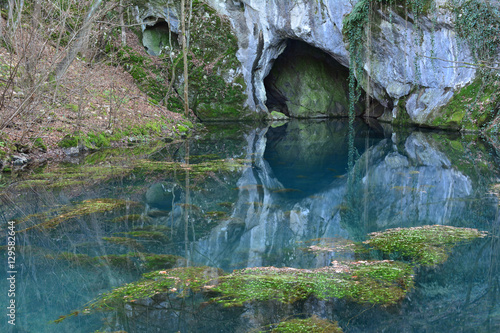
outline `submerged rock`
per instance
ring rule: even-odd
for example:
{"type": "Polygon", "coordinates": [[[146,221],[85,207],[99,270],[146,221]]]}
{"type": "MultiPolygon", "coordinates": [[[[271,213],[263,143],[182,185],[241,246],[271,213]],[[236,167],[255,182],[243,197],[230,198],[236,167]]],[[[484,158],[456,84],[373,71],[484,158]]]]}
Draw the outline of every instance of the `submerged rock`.
{"type": "Polygon", "coordinates": [[[145,199],[146,203],[155,208],[166,210],[171,210],[173,201],[175,197],[179,198],[180,194],[180,190],[171,184],[155,183],[149,187],[145,195],[145,199]]]}
{"type": "Polygon", "coordinates": [[[408,228],[401,228],[389,229],[383,232],[377,232],[370,234],[370,239],[364,242],[373,248],[380,250],[386,253],[398,253],[404,257],[410,258],[419,264],[425,266],[433,266],[442,263],[448,259],[448,254],[453,247],[461,242],[486,237],[487,233],[476,230],[478,229],[451,227],[451,226],[436,225],[432,226],[427,226],[408,228]]]}

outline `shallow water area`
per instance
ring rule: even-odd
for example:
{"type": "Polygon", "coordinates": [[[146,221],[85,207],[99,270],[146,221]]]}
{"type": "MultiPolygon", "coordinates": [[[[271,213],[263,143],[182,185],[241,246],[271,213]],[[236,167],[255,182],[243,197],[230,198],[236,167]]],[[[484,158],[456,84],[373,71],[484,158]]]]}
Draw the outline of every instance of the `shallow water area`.
{"type": "MultiPolygon", "coordinates": [[[[152,143],[96,153],[61,165],[47,165],[17,178],[2,188],[0,216],[4,267],[8,265],[8,221],[15,221],[15,296],[7,296],[10,285],[8,270],[2,269],[0,302],[5,310],[11,299],[16,299],[15,328],[4,318],[0,323],[1,332],[84,332],[107,331],[148,332],[248,332],[270,331],[286,320],[311,318],[335,321],[344,332],[496,332],[500,330],[498,212],[500,189],[497,143],[494,139],[430,131],[397,130],[386,124],[366,123],[358,119],[350,129],[347,120],[292,121],[255,127],[243,124],[210,124],[206,133],[184,142],[152,143]],[[364,273],[382,282],[380,276],[351,267],[370,260],[391,260],[413,271],[411,284],[402,279],[389,287],[404,287],[401,298],[390,304],[352,297],[319,297],[318,289],[301,299],[299,293],[260,300],[249,284],[246,292],[252,300],[230,306],[216,301],[220,275],[233,273],[240,278],[249,272],[273,270],[279,275],[297,268],[297,280],[311,279],[316,270],[338,270],[355,284],[364,273]],[[421,265],[409,256],[366,248],[364,243],[372,232],[433,225],[473,228],[488,232],[488,236],[460,243],[446,250],[437,265],[421,265]],[[210,266],[209,287],[202,292],[169,287],[170,294],[160,294],[144,299],[132,299],[109,311],[90,311],[90,302],[116,288],[139,280],[144,273],[153,272],[159,277],[172,268],[210,266]],[[80,312],[55,323],[60,316],[66,316],[76,310],[80,312]]],[[[224,286],[238,285],[229,281],[224,286]]]]}

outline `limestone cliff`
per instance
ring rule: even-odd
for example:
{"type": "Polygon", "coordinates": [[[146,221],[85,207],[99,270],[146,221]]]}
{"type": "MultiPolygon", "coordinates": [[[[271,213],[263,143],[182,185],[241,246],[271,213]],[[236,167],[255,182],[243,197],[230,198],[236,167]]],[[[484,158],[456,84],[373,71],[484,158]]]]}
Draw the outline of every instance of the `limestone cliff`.
{"type": "MultiPolygon", "coordinates": [[[[351,61],[346,24],[358,7],[370,3],[370,27],[361,38],[370,42],[363,45],[370,50],[363,60],[363,75],[357,79],[370,96],[384,108],[380,111],[370,114],[386,121],[404,121],[426,126],[448,127],[440,111],[460,89],[473,82],[476,76],[476,67],[456,65],[475,62],[467,43],[458,36],[455,27],[452,0],[441,0],[427,1],[429,6],[415,12],[408,2],[367,1],[325,0],[205,0],[218,14],[229,18],[238,43],[236,56],[241,64],[233,70],[244,77],[247,98],[245,104],[252,111],[269,112],[269,94],[265,81],[279,56],[284,52],[290,40],[301,41],[322,51],[339,65],[348,68],[351,61]]],[[[143,21],[148,17],[154,16],[172,20],[172,30],[178,29],[176,7],[159,10],[163,1],[155,1],[137,18],[143,21]]],[[[312,110],[321,115],[338,115],[338,111],[328,113],[323,110],[312,110]]],[[[305,116],[314,117],[310,106],[305,116]]],[[[331,109],[342,110],[339,103],[331,109]]],[[[289,112],[293,116],[301,116],[296,114],[289,112]]]]}

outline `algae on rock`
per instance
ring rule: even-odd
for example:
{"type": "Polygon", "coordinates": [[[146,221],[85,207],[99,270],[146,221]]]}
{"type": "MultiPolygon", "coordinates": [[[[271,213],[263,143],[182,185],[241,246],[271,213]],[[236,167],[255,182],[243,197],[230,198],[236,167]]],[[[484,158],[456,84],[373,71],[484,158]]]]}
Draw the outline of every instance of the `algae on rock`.
{"type": "Polygon", "coordinates": [[[377,232],[370,234],[370,238],[364,243],[375,249],[380,250],[386,253],[399,253],[401,256],[409,258],[418,264],[424,266],[432,266],[441,264],[446,260],[451,249],[460,242],[468,241],[479,238],[485,237],[487,233],[469,228],[459,228],[450,226],[438,225],[428,226],[406,228],[401,228],[389,229],[383,232],[377,232]]]}

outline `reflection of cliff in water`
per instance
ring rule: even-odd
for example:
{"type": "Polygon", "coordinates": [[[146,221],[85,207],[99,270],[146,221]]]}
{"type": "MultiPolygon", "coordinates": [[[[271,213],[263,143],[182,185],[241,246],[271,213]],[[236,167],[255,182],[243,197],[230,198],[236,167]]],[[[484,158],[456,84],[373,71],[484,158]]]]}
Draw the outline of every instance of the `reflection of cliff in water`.
{"type": "MultiPolygon", "coordinates": [[[[347,173],[347,136],[333,124],[310,124],[304,129],[291,122],[287,127],[258,129],[247,135],[246,158],[252,161],[239,178],[237,199],[230,217],[211,230],[210,234],[195,243],[193,261],[230,270],[234,268],[249,266],[266,266],[317,267],[329,265],[331,260],[357,259],[353,253],[326,253],[314,255],[303,250],[307,245],[321,243],[320,237],[335,242],[337,238],[363,239],[369,232],[394,227],[407,227],[429,224],[444,224],[488,229],[498,236],[497,201],[494,197],[479,201],[474,198],[485,195],[485,187],[479,187],[483,180],[474,182],[469,175],[458,170],[448,151],[443,150],[440,140],[444,137],[416,132],[402,139],[396,135],[387,136],[357,124],[356,146],[360,155],[349,177],[347,173]]],[[[224,309],[214,304],[191,307],[158,298],[126,309],[132,326],[127,328],[132,332],[161,327],[166,323],[181,330],[192,331],[216,330],[222,332],[247,332],[291,316],[305,313],[338,321],[345,332],[416,331],[444,332],[457,325],[467,331],[486,327],[492,332],[500,326],[498,303],[498,237],[457,248],[446,263],[438,268],[418,271],[416,288],[402,304],[390,309],[350,303],[340,300],[319,301],[313,298],[294,304],[279,304],[275,302],[250,303],[238,308],[224,309]]]]}
{"type": "Polygon", "coordinates": [[[313,258],[299,248],[309,245],[303,241],[325,238],[345,238],[362,241],[369,232],[394,227],[406,227],[429,224],[461,225],[468,209],[473,191],[471,179],[455,169],[446,154],[439,150],[436,141],[430,136],[416,132],[397,144],[396,136],[375,130],[361,123],[356,124],[355,146],[360,155],[349,178],[347,172],[347,126],[339,122],[302,123],[292,122],[285,126],[259,129],[247,136],[248,146],[245,156],[253,161],[238,180],[238,198],[230,218],[224,221],[211,231],[209,235],[196,243],[195,260],[226,269],[231,269],[248,266],[270,266],[316,267],[327,265],[334,253],[313,258]]]}

